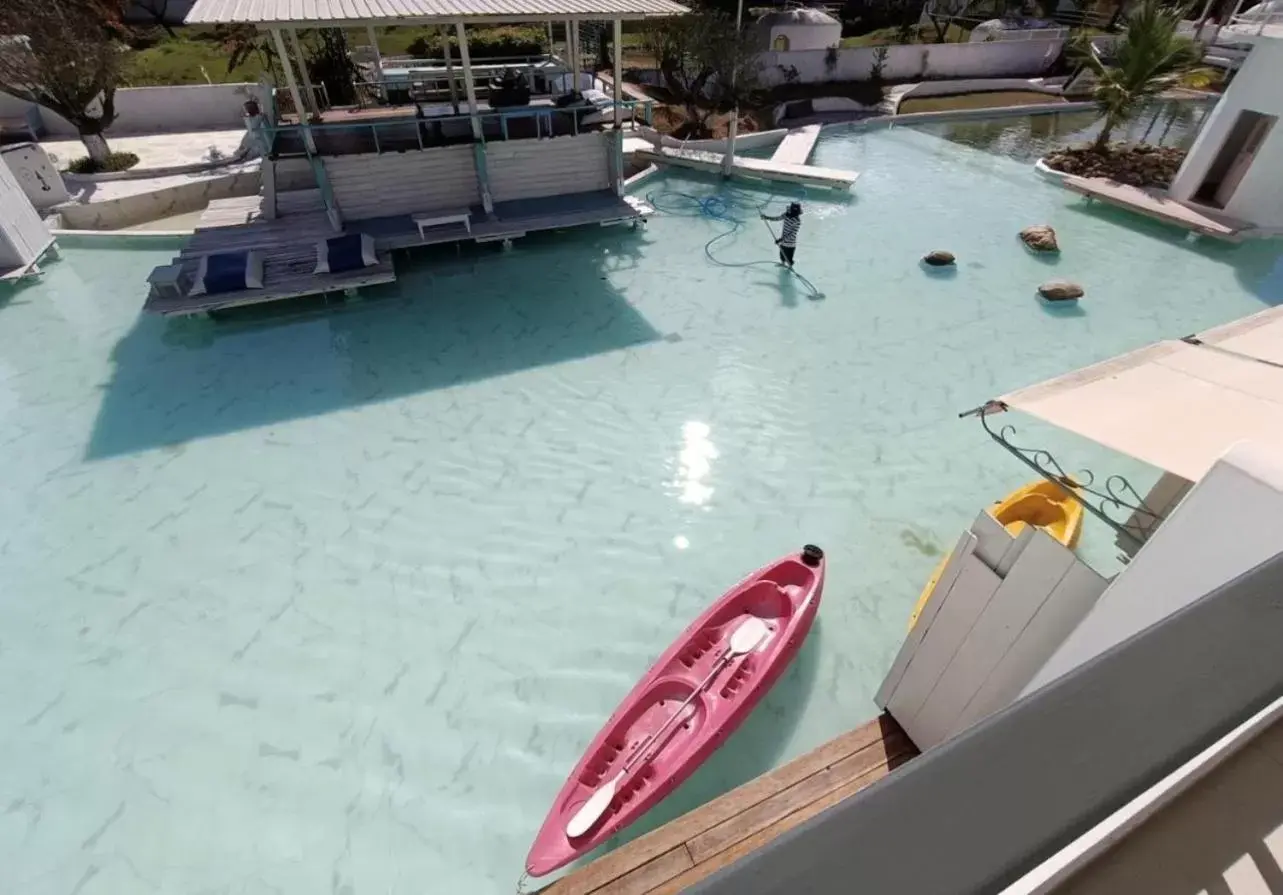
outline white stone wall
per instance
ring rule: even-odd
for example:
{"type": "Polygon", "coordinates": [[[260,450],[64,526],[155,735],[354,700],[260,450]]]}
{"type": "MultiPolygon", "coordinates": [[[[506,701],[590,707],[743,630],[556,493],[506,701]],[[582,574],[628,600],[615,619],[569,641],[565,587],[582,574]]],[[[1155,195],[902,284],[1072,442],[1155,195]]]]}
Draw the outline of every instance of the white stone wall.
{"type": "MultiPolygon", "coordinates": [[[[125,88],[116,92],[117,118],[107,132],[108,137],[125,135],[231,129],[243,127],[242,113],[247,91],[259,89],[256,83],[125,88]]],[[[49,137],[76,137],[78,132],[72,124],[50,110],[41,108],[40,112],[49,137]]],[[[32,103],[0,92],[0,118],[22,118],[32,103]]]]}
{"type": "MultiPolygon", "coordinates": [[[[920,45],[898,45],[886,47],[882,78],[889,80],[920,80],[950,78],[988,78],[1042,75],[1059,56],[1064,40],[1049,39],[920,45]]],[[[827,50],[768,52],[762,54],[762,75],[765,85],[770,86],[788,82],[792,68],[796,70],[796,80],[803,83],[834,81],[868,80],[877,57],[875,47],[841,48],[836,54],[836,64],[829,67],[827,50]]]]}

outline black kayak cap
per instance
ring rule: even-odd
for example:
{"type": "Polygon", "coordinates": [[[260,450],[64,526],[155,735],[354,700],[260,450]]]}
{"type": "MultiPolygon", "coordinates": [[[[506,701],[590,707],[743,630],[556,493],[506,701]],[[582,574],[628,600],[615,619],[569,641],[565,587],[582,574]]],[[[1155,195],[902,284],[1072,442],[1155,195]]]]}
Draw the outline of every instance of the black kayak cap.
{"type": "Polygon", "coordinates": [[[801,552],[801,559],[804,564],[810,567],[817,567],[825,557],[821,547],[809,544],[804,546],[801,552]]]}

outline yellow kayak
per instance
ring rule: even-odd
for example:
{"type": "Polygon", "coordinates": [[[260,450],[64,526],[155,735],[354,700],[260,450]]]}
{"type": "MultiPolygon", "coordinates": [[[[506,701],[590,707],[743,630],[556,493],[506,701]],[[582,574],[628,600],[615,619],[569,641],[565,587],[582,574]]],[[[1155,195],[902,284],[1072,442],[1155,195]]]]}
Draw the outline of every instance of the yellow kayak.
{"type": "MultiPolygon", "coordinates": [[[[1042,528],[1050,535],[1071,550],[1075,548],[1081,534],[1084,511],[1083,507],[1063,486],[1044,480],[1040,480],[1018,488],[988,511],[1013,537],[1018,536],[1026,524],[1042,528]]],[[[934,570],[923,590],[910,618],[909,627],[913,627],[939,579],[949,558],[947,553],[934,570]]]]}

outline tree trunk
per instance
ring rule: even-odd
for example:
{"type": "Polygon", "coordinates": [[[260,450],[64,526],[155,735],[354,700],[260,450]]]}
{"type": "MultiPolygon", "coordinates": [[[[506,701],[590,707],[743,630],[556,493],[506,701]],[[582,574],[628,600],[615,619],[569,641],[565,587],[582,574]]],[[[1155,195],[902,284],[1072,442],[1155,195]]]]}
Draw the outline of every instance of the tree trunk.
{"type": "Polygon", "coordinates": [[[108,144],[100,132],[89,132],[81,130],[80,136],[87,150],[89,158],[97,164],[102,165],[106,163],[110,155],[108,144]]]}
{"type": "Polygon", "coordinates": [[[1105,114],[1102,130],[1094,142],[1093,147],[1096,151],[1102,152],[1106,151],[1111,140],[1113,131],[1119,122],[1113,114],[1105,114]]]}

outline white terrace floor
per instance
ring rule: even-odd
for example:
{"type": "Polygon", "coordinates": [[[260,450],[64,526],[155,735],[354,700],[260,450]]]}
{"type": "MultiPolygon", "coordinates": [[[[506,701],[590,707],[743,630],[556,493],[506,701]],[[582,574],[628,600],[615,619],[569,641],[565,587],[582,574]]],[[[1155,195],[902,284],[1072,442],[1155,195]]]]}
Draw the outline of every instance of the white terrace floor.
{"type": "MultiPolygon", "coordinates": [[[[160,168],[214,161],[229,158],[236,154],[246,136],[246,130],[238,129],[114,137],[108,136],[109,147],[114,151],[135,153],[140,157],[138,168],[160,168]]],[[[61,167],[73,160],[86,155],[85,147],[79,139],[42,140],[41,145],[61,167]]]]}

